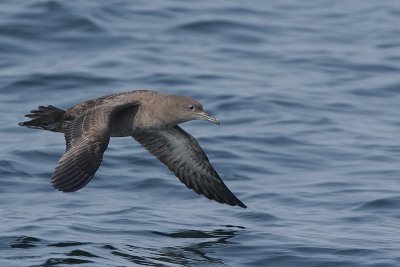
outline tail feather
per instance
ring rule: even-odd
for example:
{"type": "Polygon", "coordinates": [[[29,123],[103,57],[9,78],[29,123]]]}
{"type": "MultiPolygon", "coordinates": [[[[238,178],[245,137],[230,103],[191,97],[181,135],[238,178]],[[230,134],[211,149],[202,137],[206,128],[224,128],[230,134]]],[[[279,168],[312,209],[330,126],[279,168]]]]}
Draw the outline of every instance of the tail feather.
{"type": "Polygon", "coordinates": [[[20,126],[37,129],[41,129],[56,132],[63,132],[67,122],[65,121],[64,116],[65,111],[50,105],[46,107],[40,105],[37,110],[32,110],[30,114],[24,116],[32,119],[29,121],[19,123],[20,126]]]}

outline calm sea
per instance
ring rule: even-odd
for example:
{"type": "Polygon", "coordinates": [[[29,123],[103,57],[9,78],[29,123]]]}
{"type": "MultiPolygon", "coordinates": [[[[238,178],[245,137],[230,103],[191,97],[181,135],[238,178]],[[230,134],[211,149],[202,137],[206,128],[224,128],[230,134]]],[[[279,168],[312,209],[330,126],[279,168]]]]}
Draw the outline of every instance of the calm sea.
{"type": "Polygon", "coordinates": [[[400,2],[367,0],[341,1],[224,1],[29,1],[1,1],[0,8],[0,267],[53,266],[249,266],[330,267],[356,266],[397,267],[400,263],[400,2]],[[79,192],[66,194],[55,191],[49,181],[54,168],[65,147],[63,135],[19,127],[17,123],[26,119],[22,116],[39,105],[52,105],[65,109],[79,102],[107,94],[135,89],[156,89],[163,92],[188,95],[199,99],[207,110],[222,121],[221,128],[199,120],[181,126],[196,137],[224,181],[249,208],[243,209],[213,202],[190,191],[164,166],[130,138],[112,138],[102,165],[91,183],[79,192]]]}

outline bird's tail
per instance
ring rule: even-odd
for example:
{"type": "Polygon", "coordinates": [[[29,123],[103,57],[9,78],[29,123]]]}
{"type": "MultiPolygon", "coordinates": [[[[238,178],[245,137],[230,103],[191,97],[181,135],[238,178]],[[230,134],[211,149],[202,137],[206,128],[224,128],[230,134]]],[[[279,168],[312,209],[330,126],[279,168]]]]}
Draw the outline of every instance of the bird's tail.
{"type": "Polygon", "coordinates": [[[64,132],[65,127],[68,122],[65,120],[64,115],[65,111],[50,105],[46,107],[40,105],[37,110],[32,110],[30,114],[24,116],[32,119],[29,121],[19,123],[20,126],[24,126],[29,128],[40,129],[56,132],[64,132]]]}

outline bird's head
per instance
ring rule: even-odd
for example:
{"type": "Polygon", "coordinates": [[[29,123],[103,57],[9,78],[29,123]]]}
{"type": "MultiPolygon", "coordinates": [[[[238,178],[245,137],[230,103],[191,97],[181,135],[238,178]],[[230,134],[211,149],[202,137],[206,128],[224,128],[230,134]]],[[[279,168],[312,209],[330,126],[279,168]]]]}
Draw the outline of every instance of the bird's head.
{"type": "Polygon", "coordinates": [[[190,97],[184,96],[170,95],[172,101],[170,101],[172,114],[170,115],[176,116],[179,123],[192,120],[206,120],[219,125],[220,121],[216,118],[211,116],[205,112],[201,103],[194,99],[190,97]]]}

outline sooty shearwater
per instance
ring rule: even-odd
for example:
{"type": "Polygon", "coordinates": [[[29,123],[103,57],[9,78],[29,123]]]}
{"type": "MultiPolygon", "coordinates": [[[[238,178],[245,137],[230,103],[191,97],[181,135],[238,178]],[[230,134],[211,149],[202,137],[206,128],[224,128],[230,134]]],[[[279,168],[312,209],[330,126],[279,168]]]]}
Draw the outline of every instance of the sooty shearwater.
{"type": "Polygon", "coordinates": [[[120,137],[131,136],[162,162],[190,189],[210,199],[233,206],[247,207],[226,186],[210,163],[206,155],[194,137],[177,125],[186,121],[202,119],[219,125],[219,120],[207,114],[200,103],[192,98],[185,96],[166,94],[154,91],[140,90],[120,93],[105,96],[78,104],[65,111],[50,105],[46,107],[41,106],[24,116],[32,119],[18,124],[26,127],[64,133],[66,144],[66,151],[61,157],[51,179],[53,186],[57,189],[64,192],[71,192],[79,190],[90,181],[101,164],[102,158],[111,137],[120,137]]]}

